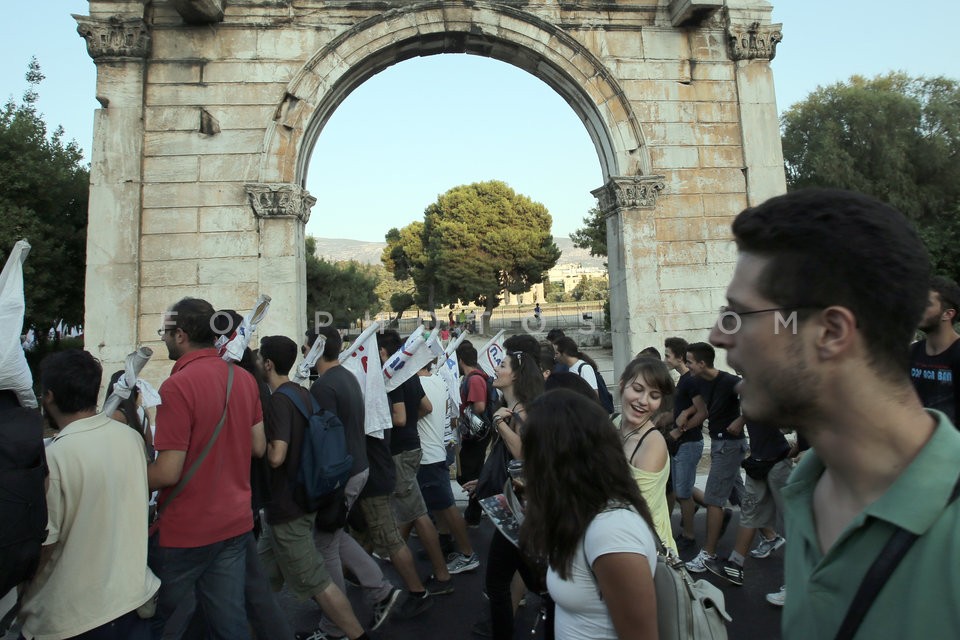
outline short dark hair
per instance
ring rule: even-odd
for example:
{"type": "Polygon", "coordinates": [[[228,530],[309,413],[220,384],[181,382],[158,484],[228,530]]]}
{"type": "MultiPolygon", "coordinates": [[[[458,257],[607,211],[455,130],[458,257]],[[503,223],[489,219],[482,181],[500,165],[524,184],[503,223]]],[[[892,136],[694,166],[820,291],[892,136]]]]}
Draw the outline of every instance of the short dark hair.
{"type": "Polygon", "coordinates": [[[686,354],[688,343],[685,339],[678,337],[670,337],[665,339],[664,343],[665,349],[668,349],[675,357],[679,357],[682,359],[686,354]]]}
{"type": "Polygon", "coordinates": [[[542,371],[552,371],[556,365],[556,355],[553,345],[548,342],[542,342],[540,346],[539,364],[542,371]]]}
{"type": "Polygon", "coordinates": [[[960,288],[955,281],[949,278],[937,275],[931,278],[929,289],[937,293],[941,301],[941,309],[945,311],[951,309],[955,311],[954,321],[960,321],[960,288]]]}
{"type": "Polygon", "coordinates": [[[561,338],[565,337],[564,331],[558,328],[555,328],[548,331],[546,338],[550,343],[555,343],[561,338]]]}
{"type": "Polygon", "coordinates": [[[640,376],[646,383],[656,387],[663,395],[673,395],[675,385],[667,367],[660,359],[647,356],[639,356],[627,364],[619,380],[619,388],[622,395],[627,384],[640,376]]]}
{"type": "Polygon", "coordinates": [[[469,340],[465,340],[457,347],[456,352],[458,361],[470,367],[478,367],[478,354],[474,345],[469,340]]]}
{"type": "Polygon", "coordinates": [[[317,329],[317,335],[322,335],[325,339],[325,343],[323,351],[321,355],[322,359],[328,362],[338,360],[343,344],[343,340],[339,330],[332,326],[325,326],[317,329]]]}
{"type": "Polygon", "coordinates": [[[695,362],[702,362],[708,367],[713,368],[715,360],[715,350],[710,344],[703,342],[692,343],[687,346],[685,354],[689,353],[695,362]]]}
{"type": "Polygon", "coordinates": [[[546,392],[558,389],[566,389],[580,394],[602,405],[598,395],[586,380],[579,375],[573,372],[566,371],[562,372],[553,373],[544,381],[544,391],[546,392]]]}
{"type": "Polygon", "coordinates": [[[916,231],[901,212],[878,200],[859,193],[835,189],[803,189],[770,199],[739,214],[731,226],[739,251],[769,259],[758,281],[759,293],[781,307],[819,309],[839,304],[852,312],[867,344],[869,361],[875,370],[899,379],[909,368],[909,346],[927,303],[930,278],[930,262],[928,253],[916,231]]]}
{"type": "Polygon", "coordinates": [[[398,332],[393,329],[389,329],[377,334],[377,342],[378,348],[383,348],[386,352],[388,357],[392,355],[402,347],[403,341],[398,332]]]}
{"type": "Polygon", "coordinates": [[[71,414],[96,408],[102,376],[102,368],[99,362],[87,351],[76,349],[69,349],[46,356],[40,365],[41,373],[41,389],[43,394],[52,390],[56,407],[63,413],[71,414]]]}
{"type": "Polygon", "coordinates": [[[173,327],[181,329],[188,337],[189,342],[196,346],[213,346],[215,335],[213,327],[213,319],[215,311],[212,305],[204,299],[185,297],[173,305],[170,310],[170,314],[173,315],[173,327]]]}
{"type": "Polygon", "coordinates": [[[269,360],[273,363],[276,373],[281,376],[288,375],[297,357],[298,351],[298,346],[293,340],[285,336],[266,336],[260,339],[260,347],[259,351],[261,358],[265,361],[269,360]]]}
{"type": "Polygon", "coordinates": [[[648,346],[639,352],[636,357],[650,357],[654,358],[658,360],[663,359],[658,349],[652,346],[648,346]]]}
{"type": "Polygon", "coordinates": [[[316,340],[319,334],[316,329],[311,327],[306,330],[304,334],[306,341],[307,347],[312,347],[316,340]]]}

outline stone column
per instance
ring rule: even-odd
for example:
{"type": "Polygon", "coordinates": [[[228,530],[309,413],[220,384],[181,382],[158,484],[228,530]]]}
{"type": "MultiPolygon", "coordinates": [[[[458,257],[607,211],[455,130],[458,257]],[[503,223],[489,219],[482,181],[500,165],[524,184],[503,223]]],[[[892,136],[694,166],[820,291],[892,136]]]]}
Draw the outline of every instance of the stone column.
{"type": "MultiPolygon", "coordinates": [[[[260,240],[258,264],[260,291],[271,296],[273,312],[269,313],[258,331],[259,335],[285,335],[299,343],[307,327],[305,256],[305,227],[316,199],[299,185],[287,183],[253,183],[244,185],[253,211],[258,221],[260,240]]],[[[309,326],[313,326],[314,318],[309,318],[309,326]]]]}
{"type": "Polygon", "coordinates": [[[745,169],[747,204],[753,207],[769,198],[786,192],[786,186],[773,75],[769,63],[774,58],[777,44],[782,40],[781,25],[764,24],[757,20],[742,22],[757,17],[756,11],[738,10],[730,8],[727,31],[728,51],[736,66],[735,76],[740,110],[740,123],[745,169]]]}
{"type": "Polygon", "coordinates": [[[87,50],[97,66],[96,97],[102,108],[95,110],[93,144],[91,156],[85,295],[84,341],[86,349],[100,359],[106,375],[121,367],[126,354],[136,349],[137,344],[156,337],[138,336],[140,235],[145,62],[150,50],[150,31],[141,16],[117,15],[106,17],[75,16],[79,34],[85,39],[87,50]]]}
{"type": "Polygon", "coordinates": [[[662,336],[657,333],[662,309],[660,294],[656,241],[655,208],[658,194],[664,189],[664,176],[638,176],[634,177],[613,177],[602,187],[592,192],[607,220],[608,256],[608,269],[610,276],[610,311],[614,361],[614,375],[618,376],[633,356],[645,346],[662,343],[662,336]]]}

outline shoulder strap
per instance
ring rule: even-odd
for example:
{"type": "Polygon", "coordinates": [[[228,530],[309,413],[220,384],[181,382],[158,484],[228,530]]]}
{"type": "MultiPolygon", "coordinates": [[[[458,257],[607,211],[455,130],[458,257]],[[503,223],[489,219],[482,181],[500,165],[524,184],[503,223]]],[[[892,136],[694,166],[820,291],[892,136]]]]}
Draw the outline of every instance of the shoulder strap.
{"type": "Polygon", "coordinates": [[[632,461],[642,444],[644,440],[651,432],[656,430],[656,426],[654,426],[649,429],[641,436],[636,445],[636,446],[627,462],[632,462],[632,461]]]}
{"type": "MultiPolygon", "coordinates": [[[[871,566],[857,591],[841,625],[835,637],[836,640],[849,640],[853,638],[878,595],[890,577],[912,546],[920,536],[898,526],[871,566]]],[[[951,505],[960,496],[960,476],[946,504],[945,509],[951,505]]]]}
{"type": "Polygon", "coordinates": [[[205,446],[186,473],[182,475],[179,481],[163,503],[157,505],[157,514],[158,518],[163,511],[183,490],[198,470],[201,464],[212,448],[220,433],[225,422],[234,378],[234,364],[228,361],[228,370],[226,386],[226,392],[224,408],[221,417],[216,426],[213,433],[205,446]]]}
{"type": "Polygon", "coordinates": [[[315,413],[320,413],[320,407],[316,400],[311,393],[310,395],[313,412],[309,412],[301,396],[289,388],[282,387],[277,389],[277,392],[291,400],[291,401],[300,413],[308,420],[315,413]]]}
{"type": "Polygon", "coordinates": [[[581,372],[584,366],[588,366],[586,362],[581,360],[581,364],[579,366],[576,371],[577,374],[582,376],[581,372]]]}

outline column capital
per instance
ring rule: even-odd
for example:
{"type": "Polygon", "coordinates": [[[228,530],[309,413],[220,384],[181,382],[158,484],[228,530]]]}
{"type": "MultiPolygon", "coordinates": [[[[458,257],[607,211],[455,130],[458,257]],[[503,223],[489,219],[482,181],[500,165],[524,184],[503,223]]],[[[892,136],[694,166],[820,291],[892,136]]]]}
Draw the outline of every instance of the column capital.
{"type": "Polygon", "coordinates": [[[102,58],[143,59],[149,55],[151,43],[150,29],[142,18],[123,17],[117,15],[106,18],[96,18],[74,14],[74,18],[78,24],[77,32],[85,39],[88,54],[96,61],[102,58]]]}
{"type": "Polygon", "coordinates": [[[651,209],[655,207],[658,195],[665,189],[664,176],[656,175],[624,177],[618,176],[613,177],[603,186],[590,192],[597,198],[601,211],[606,215],[611,215],[624,208],[642,208],[651,209]]]}
{"type": "Polygon", "coordinates": [[[782,40],[782,24],[762,24],[758,22],[753,22],[749,24],[729,24],[727,28],[728,49],[732,60],[772,60],[775,56],[777,44],[782,40]]]}
{"type": "Polygon", "coordinates": [[[312,197],[308,192],[297,184],[285,183],[249,183],[244,185],[255,215],[258,219],[286,218],[295,217],[305,224],[309,219],[312,206],[316,203],[316,198],[312,197]]]}

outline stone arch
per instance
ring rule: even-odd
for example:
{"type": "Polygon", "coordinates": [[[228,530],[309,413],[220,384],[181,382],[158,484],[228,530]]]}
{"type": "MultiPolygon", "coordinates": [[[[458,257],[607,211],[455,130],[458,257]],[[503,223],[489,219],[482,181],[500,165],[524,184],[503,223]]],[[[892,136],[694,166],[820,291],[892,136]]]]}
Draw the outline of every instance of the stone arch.
{"type": "Polygon", "coordinates": [[[499,60],[526,70],[558,92],[581,119],[596,148],[605,183],[613,176],[649,175],[652,163],[638,121],[627,97],[611,72],[581,43],[550,22],[514,8],[479,2],[453,8],[436,1],[415,4],[368,18],[332,40],[311,57],[290,82],[265,133],[259,179],[265,183],[293,183],[304,187],[311,153],[323,127],[343,100],[368,78],[394,64],[418,56],[448,53],[470,53],[499,60]]]}

